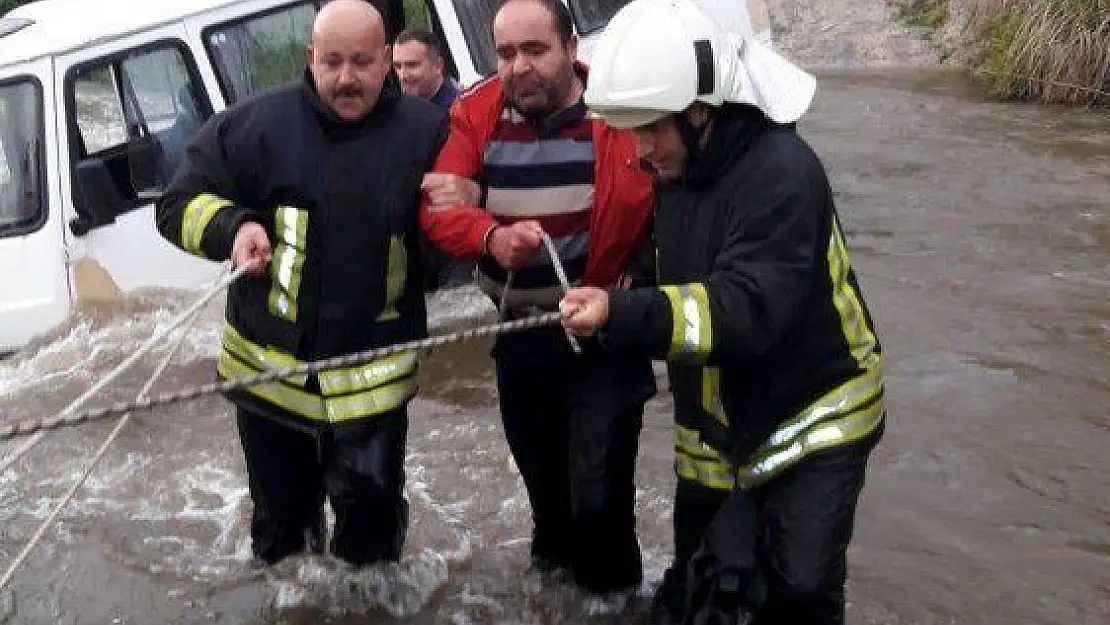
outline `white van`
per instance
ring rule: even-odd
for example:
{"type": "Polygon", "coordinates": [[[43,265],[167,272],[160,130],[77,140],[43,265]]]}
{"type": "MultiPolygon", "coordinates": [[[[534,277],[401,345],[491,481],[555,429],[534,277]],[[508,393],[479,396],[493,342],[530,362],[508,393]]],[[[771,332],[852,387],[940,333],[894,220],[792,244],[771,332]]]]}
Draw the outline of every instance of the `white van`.
{"type": "MultiPolygon", "coordinates": [[[[214,112],[254,92],[301,77],[305,47],[319,1],[305,0],[40,0],[13,10],[0,19],[0,285],[0,352],[17,349],[64,320],[80,298],[147,287],[198,288],[215,277],[219,265],[186,255],[162,239],[154,227],[153,206],[179,160],[189,137],[214,112]]],[[[496,69],[489,24],[499,0],[404,0],[409,25],[427,25],[442,38],[452,73],[466,86],[496,69]]],[[[592,37],[627,0],[566,0],[573,11],[587,61],[592,37]]],[[[746,0],[707,0],[743,4],[746,0]]]]}

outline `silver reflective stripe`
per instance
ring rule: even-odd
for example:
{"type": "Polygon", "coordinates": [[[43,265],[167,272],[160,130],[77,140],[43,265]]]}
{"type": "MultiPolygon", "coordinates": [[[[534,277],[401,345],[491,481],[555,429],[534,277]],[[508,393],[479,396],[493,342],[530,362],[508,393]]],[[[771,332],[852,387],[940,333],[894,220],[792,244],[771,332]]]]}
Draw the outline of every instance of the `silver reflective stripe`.
{"type": "Polygon", "coordinates": [[[297,300],[302,279],[302,273],[305,260],[308,215],[306,211],[287,206],[282,206],[275,209],[275,229],[278,241],[274,251],[274,257],[271,264],[272,286],[268,301],[270,313],[287,321],[296,322],[298,315],[297,300]]]}
{"type": "Polygon", "coordinates": [[[836,415],[848,414],[880,396],[882,392],[882,376],[878,369],[867,371],[830,392],[796,416],[785,423],[770,437],[763,447],[772,448],[785,444],[816,423],[836,415]]]}
{"type": "Polygon", "coordinates": [[[337,395],[370,389],[379,386],[415,372],[418,360],[418,352],[412,351],[397,354],[356,367],[326,371],[317,376],[323,394],[327,396],[337,395]]]}
{"type": "Polygon", "coordinates": [[[757,452],[755,461],[738,469],[737,474],[741,487],[750,488],[768,480],[781,471],[813,453],[836,446],[860,440],[872,432],[881,423],[884,413],[883,401],[878,402],[864,409],[834,420],[822,423],[793,440],[789,446],[775,451],[765,451],[757,452]]]}
{"type": "Polygon", "coordinates": [[[659,289],[668,297],[672,311],[672,335],[670,355],[704,357],[708,355],[712,348],[712,324],[709,307],[708,295],[704,285],[697,283],[692,284],[663,286],[659,289]]]}

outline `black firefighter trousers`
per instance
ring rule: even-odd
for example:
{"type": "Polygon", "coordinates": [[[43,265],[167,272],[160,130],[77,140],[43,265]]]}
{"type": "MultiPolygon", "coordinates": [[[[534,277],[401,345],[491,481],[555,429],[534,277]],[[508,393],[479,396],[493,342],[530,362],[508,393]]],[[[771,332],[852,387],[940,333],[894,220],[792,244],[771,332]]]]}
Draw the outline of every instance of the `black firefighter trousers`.
{"type": "Polygon", "coordinates": [[[560,326],[500,336],[494,348],[501,415],[508,445],[525,483],[531,505],[534,525],[531,555],[538,569],[567,571],[584,591],[600,594],[630,589],[642,582],[642,557],[636,533],[635,500],[635,465],[645,403],[656,390],[650,359],[612,356],[590,341],[582,341],[583,355],[573,353],[560,326]]]}
{"type": "Polygon", "coordinates": [[[860,441],[814,454],[769,482],[749,492],[720,493],[709,498],[704,490],[698,492],[679,482],[674,511],[675,559],[656,595],[651,625],[843,625],[845,619],[846,552],[853,534],[857,501],[864,485],[868,457],[882,435],[881,429],[860,441]]]}
{"type": "Polygon", "coordinates": [[[236,418],[247,467],[250,493],[254,505],[251,523],[252,550],[254,555],[270,565],[305,549],[313,534],[323,541],[323,503],[327,495],[336,518],[330,548],[331,554],[356,566],[399,559],[407,529],[408,504],[403,495],[404,477],[403,462],[408,423],[407,407],[348,423],[320,427],[312,432],[239,407],[236,418]]]}

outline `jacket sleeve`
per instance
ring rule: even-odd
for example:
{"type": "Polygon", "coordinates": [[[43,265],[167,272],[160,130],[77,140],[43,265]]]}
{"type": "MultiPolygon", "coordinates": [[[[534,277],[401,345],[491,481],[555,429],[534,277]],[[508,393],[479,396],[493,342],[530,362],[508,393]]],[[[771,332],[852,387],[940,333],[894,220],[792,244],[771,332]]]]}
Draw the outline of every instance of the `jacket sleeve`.
{"type": "MultiPolygon", "coordinates": [[[[609,320],[602,333],[602,342],[612,348],[648,352],[657,357],[676,361],[712,364],[720,356],[741,357],[762,354],[788,333],[809,299],[820,246],[821,215],[826,214],[825,197],[811,184],[792,185],[785,180],[753,200],[756,205],[743,211],[733,210],[726,242],[714,260],[710,274],[702,280],[611,293],[609,320]]],[[[697,249],[699,242],[693,239],[671,243],[684,249],[697,249]]]]}
{"type": "MultiPolygon", "coordinates": [[[[486,238],[498,222],[480,206],[464,205],[432,209],[426,193],[421,201],[420,214],[420,224],[425,234],[432,243],[455,257],[470,259],[476,258],[484,254],[486,238]]],[[[448,137],[440,152],[432,172],[449,173],[477,181],[482,171],[483,140],[479,129],[475,127],[463,106],[464,100],[457,100],[450,108],[448,137]]]]}
{"type": "Polygon", "coordinates": [[[223,131],[225,117],[216,114],[192,138],[172,180],[156,207],[157,228],[163,237],[179,248],[191,254],[214,261],[229,259],[235,235],[243,221],[257,221],[265,227],[271,219],[260,211],[247,208],[235,200],[244,196],[243,190],[237,187],[236,180],[244,177],[236,169],[235,163],[229,158],[223,131]]]}

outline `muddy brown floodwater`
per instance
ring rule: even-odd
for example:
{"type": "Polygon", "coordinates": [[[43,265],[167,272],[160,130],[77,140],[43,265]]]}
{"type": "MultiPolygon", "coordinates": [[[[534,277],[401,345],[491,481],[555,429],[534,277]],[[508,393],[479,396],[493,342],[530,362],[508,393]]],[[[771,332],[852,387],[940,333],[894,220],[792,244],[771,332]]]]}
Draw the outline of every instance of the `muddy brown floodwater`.
{"type": "MultiPolygon", "coordinates": [[[[885,345],[891,421],[870,470],[851,553],[851,623],[1095,625],[1110,622],[1110,324],[1110,114],[985,103],[951,73],[883,71],[823,73],[817,105],[799,127],[829,167],[856,267],[885,345]]],[[[586,617],[582,597],[521,574],[527,555],[529,506],[499,430],[487,343],[464,343],[436,350],[423,368],[423,395],[414,403],[407,464],[412,525],[402,566],[355,579],[325,560],[298,559],[262,576],[248,571],[246,482],[228,407],[214,397],[139,415],[22,568],[0,603],[0,621],[23,624],[132,623],[154,624],[465,623],[620,622],[613,617],[586,617]],[[369,603],[381,604],[367,617],[353,616],[369,603]]],[[[82,392],[191,301],[191,293],[153,293],[85,314],[0,366],[0,410],[4,420],[45,416],[82,392]]],[[[0,474],[0,565],[7,566],[109,431],[111,422],[57,432],[0,474]]],[[[639,459],[639,524],[650,577],[629,621],[643,618],[650,588],[666,564],[670,547],[671,440],[667,396],[652,401],[639,459]]],[[[213,305],[155,391],[208,381],[217,343],[219,308],[213,305]]],[[[466,289],[433,296],[434,320],[442,329],[487,322],[491,308],[478,294],[466,289]]],[[[105,402],[134,394],[162,357],[158,351],[105,395],[105,402]]],[[[17,445],[0,446],[1,459],[17,445]]]]}

